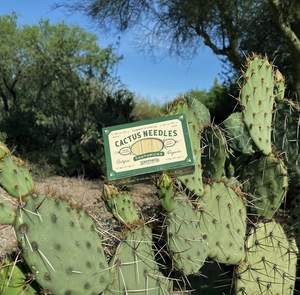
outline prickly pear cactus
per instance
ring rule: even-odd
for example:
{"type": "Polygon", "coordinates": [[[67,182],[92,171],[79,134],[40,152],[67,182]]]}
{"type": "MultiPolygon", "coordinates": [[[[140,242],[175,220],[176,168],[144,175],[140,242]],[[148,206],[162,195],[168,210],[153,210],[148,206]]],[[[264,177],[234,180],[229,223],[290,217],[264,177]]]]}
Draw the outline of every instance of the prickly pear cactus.
{"type": "Polygon", "coordinates": [[[44,289],[48,289],[54,294],[97,294],[103,291],[112,281],[99,236],[95,229],[92,219],[87,217],[83,211],[78,211],[69,204],[57,197],[53,197],[50,195],[32,195],[28,196],[25,200],[26,206],[21,205],[15,224],[15,229],[18,240],[22,247],[22,255],[34,275],[36,280],[44,289]]]}
{"type": "Polygon", "coordinates": [[[267,156],[261,156],[256,154],[252,156],[243,171],[242,179],[244,192],[247,193],[250,210],[251,212],[269,219],[273,216],[285,198],[288,186],[288,180],[287,171],[285,166],[279,155],[271,154],[267,156]]]}
{"type": "Polygon", "coordinates": [[[249,294],[266,294],[289,295],[293,295],[296,275],[297,253],[297,248],[293,239],[289,240],[280,224],[275,221],[271,221],[266,223],[261,222],[254,225],[248,237],[246,242],[247,258],[244,263],[240,264],[237,268],[235,285],[236,295],[249,294]]]}
{"type": "Polygon", "coordinates": [[[203,173],[205,177],[209,179],[216,180],[220,179],[223,173],[227,152],[227,145],[226,140],[224,136],[219,127],[211,125],[204,129],[202,137],[202,161],[203,173]]]}
{"type": "Polygon", "coordinates": [[[272,113],[274,101],[274,79],[272,73],[273,69],[266,57],[262,58],[259,56],[254,55],[251,57],[247,58],[247,62],[245,66],[245,71],[243,71],[240,86],[240,100],[244,121],[248,129],[252,139],[258,150],[265,155],[271,154],[271,135],[272,113]]]}
{"type": "Polygon", "coordinates": [[[111,185],[104,185],[104,191],[103,198],[107,207],[109,211],[113,213],[114,217],[119,221],[126,225],[133,224],[139,221],[139,218],[133,206],[133,201],[131,196],[128,192],[120,191],[115,186],[111,185]]]}
{"type": "Polygon", "coordinates": [[[124,238],[117,248],[116,252],[109,265],[113,276],[113,283],[104,291],[104,295],[126,294],[149,295],[160,295],[171,294],[172,290],[172,281],[170,280],[160,271],[156,262],[155,254],[153,250],[152,231],[148,226],[144,225],[132,230],[127,230],[124,234],[124,238]]]}
{"type": "Polygon", "coordinates": [[[235,112],[237,113],[233,113],[228,117],[224,123],[224,125],[228,139],[227,142],[228,144],[233,150],[243,154],[253,154],[254,152],[252,145],[252,140],[248,130],[244,122],[243,114],[239,112],[235,112]]]}
{"type": "Polygon", "coordinates": [[[241,197],[236,194],[235,191],[222,182],[215,182],[206,185],[204,195],[198,199],[196,204],[197,208],[197,213],[200,224],[199,228],[202,235],[210,250],[209,257],[214,260],[220,263],[240,264],[245,258],[244,245],[244,239],[246,232],[246,211],[244,203],[241,197]]]}
{"type": "Polygon", "coordinates": [[[171,177],[165,172],[163,172],[159,178],[158,178],[156,183],[157,189],[157,197],[158,197],[163,208],[167,211],[172,211],[174,208],[174,185],[171,177]]]}
{"type": "Polygon", "coordinates": [[[168,245],[171,256],[176,268],[185,275],[196,274],[203,265],[209,254],[209,250],[207,245],[202,237],[202,233],[199,229],[199,222],[195,213],[195,211],[191,202],[185,194],[176,194],[174,201],[174,210],[168,214],[166,220],[168,245]]]}
{"type": "Polygon", "coordinates": [[[201,196],[203,193],[202,174],[201,157],[201,133],[204,127],[210,125],[210,115],[208,109],[202,104],[198,101],[187,98],[177,98],[173,103],[169,115],[172,115],[181,113],[185,113],[187,117],[193,152],[196,158],[195,163],[195,172],[190,175],[186,175],[178,177],[182,184],[198,196],[201,196]]]}

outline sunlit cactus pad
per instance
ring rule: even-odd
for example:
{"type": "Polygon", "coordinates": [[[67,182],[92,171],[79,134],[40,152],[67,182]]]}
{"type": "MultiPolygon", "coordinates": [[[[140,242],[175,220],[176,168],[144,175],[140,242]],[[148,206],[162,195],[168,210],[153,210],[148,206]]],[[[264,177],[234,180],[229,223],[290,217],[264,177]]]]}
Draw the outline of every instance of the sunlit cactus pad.
{"type": "Polygon", "coordinates": [[[271,151],[271,135],[272,113],[274,101],[274,85],[273,68],[266,57],[262,58],[259,56],[254,55],[248,58],[241,78],[240,87],[241,90],[240,95],[240,102],[245,123],[258,150],[267,156],[271,151]]]}
{"type": "Polygon", "coordinates": [[[237,295],[252,294],[265,294],[288,295],[293,295],[296,275],[297,253],[297,247],[293,239],[288,239],[281,225],[273,221],[266,223],[262,223],[255,224],[248,237],[246,242],[247,258],[245,262],[240,265],[237,269],[235,286],[237,295]]]}
{"type": "Polygon", "coordinates": [[[199,198],[197,202],[197,214],[200,221],[200,231],[202,234],[209,247],[210,251],[209,257],[220,263],[231,264],[238,264],[245,259],[244,243],[244,239],[246,231],[246,210],[243,201],[235,192],[235,191],[222,182],[215,182],[205,186],[205,192],[202,198],[199,198]]]}
{"type": "Polygon", "coordinates": [[[174,203],[174,210],[168,214],[166,221],[167,227],[168,245],[171,256],[177,269],[186,275],[192,274],[196,274],[203,265],[209,253],[209,250],[201,235],[199,228],[199,222],[195,213],[194,209],[187,196],[183,194],[179,194],[175,196],[174,203]]]}
{"type": "Polygon", "coordinates": [[[68,203],[58,198],[44,195],[32,195],[27,198],[26,203],[26,207],[20,209],[16,221],[15,228],[18,240],[22,246],[22,255],[35,276],[36,280],[43,288],[47,288],[54,294],[70,294],[74,295],[89,294],[98,294],[104,290],[111,282],[111,278],[105,258],[99,234],[95,231],[92,218],[85,216],[85,212],[72,209],[68,203]]]}
{"type": "Polygon", "coordinates": [[[170,294],[172,289],[172,281],[167,278],[159,269],[155,258],[155,254],[153,250],[152,233],[151,229],[147,226],[142,226],[131,231],[129,229],[125,234],[125,238],[119,245],[114,256],[110,262],[110,266],[113,277],[113,283],[104,291],[104,295],[132,294],[139,295],[163,295],[170,294]]]}

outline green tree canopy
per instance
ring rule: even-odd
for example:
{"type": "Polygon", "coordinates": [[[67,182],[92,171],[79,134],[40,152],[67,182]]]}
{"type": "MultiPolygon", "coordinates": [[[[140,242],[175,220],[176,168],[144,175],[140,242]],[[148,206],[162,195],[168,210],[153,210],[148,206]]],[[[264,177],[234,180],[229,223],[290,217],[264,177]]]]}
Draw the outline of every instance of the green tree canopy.
{"type": "Polygon", "coordinates": [[[300,96],[300,0],[294,0],[158,0],[154,1],[146,0],[108,0],[104,1],[90,0],[57,0],[55,8],[62,7],[71,13],[80,11],[96,24],[102,32],[122,32],[135,28],[137,44],[148,54],[156,54],[162,49],[167,49],[167,54],[188,58],[192,58],[199,53],[199,48],[204,45],[210,47],[214,53],[225,61],[229,61],[235,70],[239,70],[244,62],[244,54],[248,54],[253,51],[262,54],[266,53],[272,57],[278,57],[283,59],[284,67],[276,60],[280,68],[284,70],[284,75],[289,79],[288,83],[300,96]]]}
{"type": "Polygon", "coordinates": [[[18,108],[22,106],[31,107],[50,112],[49,108],[55,106],[59,109],[63,109],[58,105],[75,104],[74,91],[82,88],[83,84],[87,85],[91,80],[104,83],[112,79],[110,72],[120,59],[113,52],[112,48],[99,48],[97,36],[84,30],[78,26],[68,25],[63,22],[52,25],[49,20],[41,19],[38,25],[18,25],[18,18],[16,14],[0,16],[0,96],[3,102],[4,110],[8,116],[11,107],[18,108]],[[74,95],[69,95],[71,90],[74,95]]]}

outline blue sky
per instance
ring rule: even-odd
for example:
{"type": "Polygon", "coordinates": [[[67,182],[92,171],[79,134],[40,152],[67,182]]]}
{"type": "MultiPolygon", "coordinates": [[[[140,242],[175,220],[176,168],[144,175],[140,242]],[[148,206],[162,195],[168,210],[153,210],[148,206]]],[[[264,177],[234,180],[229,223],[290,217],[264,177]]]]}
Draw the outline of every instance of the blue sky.
{"type": "MultiPolygon", "coordinates": [[[[165,103],[166,101],[170,101],[180,93],[193,89],[209,89],[213,86],[214,80],[222,70],[221,63],[215,55],[207,48],[201,49],[198,57],[193,60],[188,64],[174,58],[166,58],[159,62],[153,63],[149,57],[137,52],[136,48],[132,45],[133,37],[129,33],[121,37],[121,45],[117,53],[124,56],[124,58],[118,68],[118,75],[127,88],[138,96],[145,98],[153,102],[165,103]]],[[[19,20],[20,24],[36,24],[41,18],[50,19],[51,23],[55,23],[63,20],[68,23],[76,24],[87,30],[97,34],[99,38],[99,46],[104,47],[117,41],[117,36],[106,38],[98,33],[95,28],[92,28],[87,18],[80,14],[68,16],[61,10],[50,11],[53,0],[14,0],[6,1],[2,0],[1,10],[1,14],[9,14],[13,11],[21,15],[19,20]]]]}

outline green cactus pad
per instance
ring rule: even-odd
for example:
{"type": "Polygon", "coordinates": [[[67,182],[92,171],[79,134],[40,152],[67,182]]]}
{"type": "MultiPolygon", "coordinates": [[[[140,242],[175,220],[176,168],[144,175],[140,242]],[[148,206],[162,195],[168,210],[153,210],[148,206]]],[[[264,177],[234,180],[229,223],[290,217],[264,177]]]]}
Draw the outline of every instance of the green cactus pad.
{"type": "Polygon", "coordinates": [[[104,197],[105,204],[108,210],[113,213],[114,217],[119,221],[126,225],[134,224],[134,223],[139,221],[139,218],[133,204],[132,196],[128,192],[120,191],[115,187],[111,185],[104,185],[104,197]]]}
{"type": "Polygon", "coordinates": [[[34,278],[30,279],[30,275],[26,276],[19,266],[19,263],[16,263],[12,260],[6,257],[0,265],[0,295],[19,295],[23,294],[28,295],[37,295],[41,294],[39,288],[35,282],[34,283],[34,278]]]}
{"type": "Polygon", "coordinates": [[[193,295],[233,295],[232,284],[232,278],[226,269],[227,268],[223,265],[215,262],[209,261],[204,264],[204,265],[200,270],[200,274],[196,276],[189,276],[188,279],[190,284],[193,289],[193,295]]]}
{"type": "Polygon", "coordinates": [[[241,90],[240,95],[240,102],[245,123],[248,128],[249,132],[254,143],[260,152],[267,156],[271,151],[271,134],[272,112],[274,101],[274,95],[273,93],[274,83],[272,71],[272,67],[266,58],[262,58],[254,55],[253,57],[248,59],[246,66],[246,70],[243,74],[243,84],[240,85],[241,90]]]}
{"type": "Polygon", "coordinates": [[[0,159],[0,185],[12,196],[17,198],[28,195],[32,190],[32,185],[34,185],[32,181],[28,179],[28,174],[24,174],[24,170],[20,169],[18,165],[14,163],[12,157],[6,156],[0,159]]]}
{"type": "Polygon", "coordinates": [[[220,179],[223,173],[226,156],[227,153],[226,150],[227,143],[225,138],[218,126],[210,125],[204,129],[202,136],[202,163],[203,173],[208,179],[216,180],[220,179]]]}
{"type": "Polygon", "coordinates": [[[248,130],[243,120],[243,114],[239,112],[235,112],[237,113],[233,113],[228,117],[224,123],[225,131],[228,139],[227,140],[228,145],[234,150],[243,154],[253,154],[254,152],[252,145],[252,140],[248,130]]]}
{"type": "Polygon", "coordinates": [[[12,208],[9,206],[2,196],[0,196],[0,225],[3,225],[12,224],[14,220],[16,215],[12,208]]]}
{"type": "Polygon", "coordinates": [[[157,195],[159,199],[164,210],[168,211],[172,211],[174,207],[174,200],[173,202],[174,196],[174,187],[173,182],[170,176],[165,172],[163,172],[159,178],[158,177],[156,185],[157,187],[157,195]]]}
{"type": "Polygon", "coordinates": [[[300,119],[300,107],[296,104],[291,101],[285,99],[278,103],[274,116],[274,125],[273,138],[274,144],[276,148],[276,152],[283,153],[284,160],[288,167],[288,172],[290,180],[291,187],[293,187],[299,183],[300,175],[300,133],[299,129],[300,119]]]}
{"type": "Polygon", "coordinates": [[[253,294],[265,294],[288,295],[293,295],[296,274],[297,254],[298,250],[294,240],[288,239],[281,225],[274,221],[267,223],[261,223],[255,224],[246,240],[247,256],[247,260],[238,266],[235,284],[236,295],[253,294]]]}
{"type": "Polygon", "coordinates": [[[139,295],[166,295],[171,293],[172,287],[172,283],[159,269],[156,263],[155,256],[152,246],[152,232],[150,228],[146,226],[142,226],[140,227],[125,233],[125,238],[118,247],[116,252],[109,265],[110,265],[113,276],[113,283],[104,291],[104,295],[130,294],[139,295]]]}
{"type": "Polygon", "coordinates": [[[35,277],[37,282],[45,289],[51,290],[52,294],[100,294],[111,282],[111,277],[98,233],[95,231],[92,219],[88,217],[81,210],[78,214],[75,209],[71,209],[68,203],[58,198],[42,195],[34,195],[28,197],[26,201],[26,207],[20,210],[16,219],[15,229],[18,241],[21,243],[23,250],[22,255],[35,277]]]}
{"type": "Polygon", "coordinates": [[[195,213],[194,209],[186,195],[182,194],[177,194],[174,199],[174,210],[170,212],[166,220],[167,227],[168,245],[171,256],[176,268],[185,275],[196,274],[203,265],[209,254],[209,250],[201,235],[199,228],[199,222],[195,213]]]}
{"type": "Polygon", "coordinates": [[[246,231],[246,210],[243,201],[235,192],[235,191],[222,182],[215,182],[205,186],[204,195],[198,199],[196,204],[197,208],[197,215],[200,222],[200,231],[210,250],[209,257],[220,263],[231,264],[238,264],[245,259],[244,243],[244,239],[246,231]]]}
{"type": "Polygon", "coordinates": [[[249,206],[252,213],[270,219],[275,213],[285,198],[288,185],[288,180],[286,168],[281,159],[273,154],[266,156],[262,156],[255,154],[249,159],[249,163],[244,167],[242,176],[243,190],[248,195],[249,206]]]}
{"type": "Polygon", "coordinates": [[[195,194],[195,195],[200,196],[203,194],[202,173],[201,162],[201,133],[205,126],[208,126],[210,123],[210,115],[208,109],[202,104],[198,101],[194,99],[188,98],[177,98],[173,103],[169,115],[172,115],[181,113],[185,113],[187,117],[189,130],[193,152],[196,158],[195,161],[195,170],[193,174],[178,177],[182,184],[195,194]]]}

